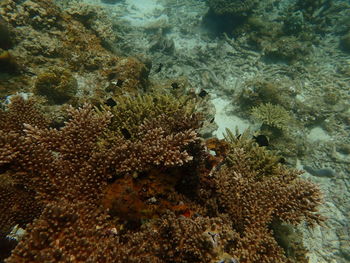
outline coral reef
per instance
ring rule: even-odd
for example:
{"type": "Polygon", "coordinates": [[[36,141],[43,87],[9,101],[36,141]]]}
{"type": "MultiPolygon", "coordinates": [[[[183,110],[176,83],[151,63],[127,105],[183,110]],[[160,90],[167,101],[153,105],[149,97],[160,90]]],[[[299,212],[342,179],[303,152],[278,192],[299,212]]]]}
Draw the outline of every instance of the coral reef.
{"type": "Polygon", "coordinates": [[[209,0],[208,3],[210,10],[215,14],[220,15],[241,16],[245,16],[250,13],[255,6],[256,2],[255,0],[246,0],[242,1],[234,0],[209,0]]]}
{"type": "Polygon", "coordinates": [[[141,90],[145,90],[149,83],[148,78],[149,73],[152,65],[147,65],[143,63],[138,59],[133,57],[127,57],[119,60],[111,67],[103,73],[109,81],[108,91],[113,92],[114,95],[119,95],[125,93],[129,93],[134,94],[141,90]]]}
{"type": "Polygon", "coordinates": [[[232,221],[233,229],[239,233],[240,239],[235,242],[232,256],[237,256],[240,262],[288,262],[273,236],[273,230],[269,227],[273,220],[280,220],[295,225],[305,220],[310,224],[319,223],[323,218],[315,214],[316,208],[321,201],[321,195],[313,183],[301,180],[298,176],[299,172],[286,169],[276,161],[274,157],[270,160],[268,152],[262,148],[257,152],[257,146],[253,146],[251,142],[243,135],[238,137],[229,132],[226,137],[229,143],[228,154],[229,158],[215,176],[218,194],[218,203],[220,211],[228,213],[232,221]],[[312,206],[304,206],[304,202],[312,202],[312,206]],[[253,155],[257,163],[250,159],[253,155]]]}
{"type": "MultiPolygon", "coordinates": [[[[12,90],[26,92],[31,92],[37,80],[37,76],[43,76],[48,73],[48,69],[61,68],[69,75],[73,76],[77,81],[78,85],[75,89],[84,96],[78,96],[80,106],[87,100],[93,102],[95,97],[101,97],[105,95],[102,87],[107,85],[111,81],[103,76],[103,71],[107,71],[116,66],[119,58],[110,51],[109,44],[114,38],[115,34],[111,34],[112,23],[106,19],[106,15],[99,9],[84,5],[77,4],[69,9],[61,9],[51,1],[36,0],[32,1],[0,1],[1,27],[2,35],[8,43],[11,39],[11,46],[7,45],[3,49],[8,52],[15,63],[11,63],[19,74],[7,77],[0,85],[0,96],[6,96],[13,94],[12,90]],[[7,50],[8,46],[12,49],[7,50]]],[[[134,68],[127,78],[136,83],[136,78],[142,76],[136,71],[142,68],[142,63],[138,63],[138,67],[134,68]]],[[[8,56],[0,62],[0,69],[4,63],[6,70],[10,69],[8,56]]],[[[127,67],[121,67],[121,71],[127,71],[127,67]]],[[[65,103],[72,103],[68,99],[64,99],[65,103]]],[[[148,77],[144,73],[142,81],[148,77]]],[[[0,50],[2,56],[6,54],[0,50]]],[[[129,66],[128,62],[125,66],[129,66]]]]}
{"type": "Polygon", "coordinates": [[[292,120],[291,114],[281,106],[279,105],[274,105],[270,103],[266,103],[252,108],[251,113],[252,117],[256,120],[262,122],[262,124],[268,125],[268,126],[282,130],[288,130],[290,124],[292,120]]]}
{"type": "MultiPolygon", "coordinates": [[[[18,65],[19,76],[11,76],[0,84],[2,95],[7,96],[11,89],[34,92],[34,96],[8,96],[0,110],[0,240],[7,249],[5,262],[144,262],[239,262],[243,263],[298,262],[305,260],[305,249],[293,239],[279,231],[286,222],[291,229],[302,221],[312,226],[324,220],[317,211],[322,196],[315,185],[300,178],[300,171],[291,170],[280,163],[280,157],[255,143],[247,134],[235,135],[229,132],[224,140],[211,139],[205,142],[200,135],[203,118],[197,109],[207,103],[209,95],[204,91],[183,96],[182,83],[172,81],[166,93],[156,85],[151,86],[148,78],[151,68],[151,62],[141,57],[120,58],[114,55],[109,45],[116,35],[111,34],[113,25],[101,10],[88,5],[62,2],[68,9],[62,10],[51,1],[38,0],[16,1],[5,0],[0,2],[0,39],[4,39],[4,46],[0,46],[0,63],[18,65]],[[6,242],[13,227],[21,227],[26,231],[15,248],[6,242]],[[46,98],[46,105],[40,101],[39,96],[46,98]]],[[[238,22],[243,26],[255,11],[256,1],[214,1],[208,1],[214,14],[228,18],[231,26],[238,22]],[[221,8],[228,7],[230,15],[221,8]]],[[[279,89],[271,83],[260,83],[258,89],[267,94],[259,103],[269,103],[271,99],[282,105],[284,98],[278,95],[279,89]]],[[[291,35],[299,23],[290,21],[286,30],[291,35]]],[[[259,26],[259,21],[249,22],[266,33],[268,26],[259,26]]],[[[171,42],[159,42],[164,47],[174,48],[171,42]]]]}
{"type": "Polygon", "coordinates": [[[38,76],[34,84],[33,93],[36,95],[42,96],[46,98],[49,104],[61,104],[65,103],[69,101],[71,105],[72,103],[77,91],[77,81],[67,69],[56,67],[55,68],[51,68],[46,71],[38,76]]]}
{"type": "MultiPolygon", "coordinates": [[[[1,181],[2,209],[9,211],[11,207],[16,207],[12,217],[1,217],[2,238],[17,223],[27,231],[6,262],[38,262],[43,261],[58,262],[73,261],[96,262],[143,262],[146,256],[151,262],[219,262],[223,260],[245,262],[294,262],[277,242],[270,227],[274,219],[294,225],[304,221],[312,225],[323,221],[316,209],[321,201],[319,191],[315,185],[299,178],[300,172],[288,169],[278,162],[278,157],[248,140],[246,135],[236,136],[229,132],[225,141],[212,141],[207,148],[216,151],[216,156],[210,155],[205,149],[196,132],[198,121],[193,121],[186,105],[179,103],[178,107],[160,115],[153,114],[139,119],[133,139],[117,133],[118,122],[112,118],[117,114],[106,109],[98,110],[87,104],[78,109],[68,108],[69,119],[60,129],[50,128],[49,123],[33,100],[14,97],[6,111],[0,111],[2,134],[6,132],[16,137],[17,143],[13,144],[13,137],[2,135],[2,149],[0,156],[0,173],[2,178],[9,178],[1,181]],[[23,226],[20,211],[32,217],[22,219],[30,225],[23,226]],[[14,115],[18,122],[11,123],[14,115]]],[[[158,106],[150,102],[151,96],[137,98],[156,113],[164,105],[174,105],[174,100],[166,96],[158,97],[161,102],[158,106]]],[[[137,103],[125,102],[131,112],[134,108],[137,114],[137,103]]]]}
{"type": "Polygon", "coordinates": [[[183,95],[177,98],[170,94],[157,92],[148,93],[144,95],[130,96],[121,96],[116,98],[116,106],[111,109],[113,113],[114,117],[111,124],[114,130],[121,132],[122,129],[127,129],[130,134],[131,138],[137,137],[140,132],[140,125],[147,119],[159,119],[165,124],[167,125],[162,128],[171,131],[177,131],[191,128],[189,127],[199,128],[201,123],[199,114],[195,114],[195,109],[196,105],[192,99],[188,96],[183,95]]]}

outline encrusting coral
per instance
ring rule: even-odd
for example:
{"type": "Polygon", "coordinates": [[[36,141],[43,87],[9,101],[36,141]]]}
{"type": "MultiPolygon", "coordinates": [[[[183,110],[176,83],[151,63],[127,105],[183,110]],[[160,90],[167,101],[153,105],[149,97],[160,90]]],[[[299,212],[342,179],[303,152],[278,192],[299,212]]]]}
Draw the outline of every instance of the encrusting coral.
{"type": "Polygon", "coordinates": [[[118,122],[112,119],[116,113],[107,109],[98,110],[87,104],[78,109],[68,108],[69,118],[61,129],[50,128],[50,122],[45,118],[31,98],[13,97],[7,110],[0,110],[1,129],[0,176],[10,183],[1,182],[2,211],[25,211],[30,216],[22,222],[17,222],[21,217],[15,212],[13,217],[0,217],[3,238],[16,223],[25,228],[26,232],[6,262],[144,262],[146,257],[149,262],[243,262],[298,262],[288,257],[274,237],[273,222],[280,221],[295,225],[303,221],[312,225],[323,220],[316,210],[321,201],[320,192],[316,186],[299,178],[300,172],[288,169],[279,163],[277,158],[265,149],[257,146],[246,134],[239,136],[228,133],[226,140],[208,143],[208,149],[216,151],[216,156],[210,155],[205,149],[196,132],[199,117],[178,105],[178,109],[160,114],[151,114],[138,122],[139,127],[134,127],[135,135],[132,139],[117,132],[118,122]],[[185,119],[198,121],[185,121],[186,125],[173,125],[185,119]],[[28,192],[32,198],[23,199],[28,192]],[[15,137],[18,144],[12,143],[15,137]],[[17,117],[12,124],[13,116],[17,117]]]}

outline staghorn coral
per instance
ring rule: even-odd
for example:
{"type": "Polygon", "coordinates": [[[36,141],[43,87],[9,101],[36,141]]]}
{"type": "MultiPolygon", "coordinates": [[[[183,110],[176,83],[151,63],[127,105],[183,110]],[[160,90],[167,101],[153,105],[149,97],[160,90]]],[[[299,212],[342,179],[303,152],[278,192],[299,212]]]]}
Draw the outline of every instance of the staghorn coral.
{"type": "Polygon", "coordinates": [[[110,231],[111,227],[106,220],[106,213],[87,203],[81,202],[73,202],[65,200],[59,200],[61,201],[48,204],[40,216],[28,228],[27,232],[20,243],[13,252],[10,258],[6,260],[7,263],[34,262],[114,262],[117,249],[115,245],[116,241],[113,235],[110,231]]]}
{"type": "Polygon", "coordinates": [[[151,262],[162,262],[166,263],[175,262],[227,262],[222,260],[229,258],[231,262],[235,262],[233,258],[224,251],[229,249],[227,244],[236,237],[236,233],[231,229],[229,221],[225,218],[217,218],[199,217],[191,219],[184,217],[178,217],[172,213],[166,213],[162,218],[143,225],[138,233],[133,233],[126,236],[123,250],[120,251],[119,262],[125,262],[142,263],[146,257],[151,262]]]}
{"type": "Polygon", "coordinates": [[[41,128],[47,127],[49,123],[49,119],[43,113],[42,109],[38,105],[39,101],[32,97],[28,99],[24,99],[20,94],[15,96],[11,96],[10,100],[11,102],[8,106],[8,110],[4,110],[0,109],[0,130],[4,132],[12,132],[20,134],[23,134],[24,123],[32,125],[41,128]]]}
{"type": "Polygon", "coordinates": [[[238,172],[243,173],[247,171],[254,174],[256,179],[267,176],[273,176],[279,174],[281,165],[279,163],[280,158],[271,152],[266,150],[264,147],[259,147],[259,145],[252,139],[248,130],[239,135],[237,131],[235,136],[230,130],[226,129],[225,139],[229,142],[226,157],[226,162],[238,172]],[[242,166],[242,163],[246,165],[242,166]]]}
{"type": "Polygon", "coordinates": [[[252,141],[246,140],[244,136],[234,137],[232,133],[228,132],[229,145],[228,158],[220,169],[214,176],[217,189],[217,198],[220,211],[228,213],[232,221],[233,228],[239,233],[241,238],[235,242],[234,248],[230,251],[231,255],[238,257],[239,262],[293,262],[288,260],[283,251],[279,246],[273,235],[273,230],[270,226],[274,220],[296,225],[305,220],[310,225],[321,223],[323,219],[316,211],[322,199],[319,189],[312,183],[299,178],[301,172],[288,169],[279,164],[273,156],[268,153],[266,149],[261,147],[258,153],[252,141]],[[254,160],[249,161],[249,156],[255,156],[255,161],[261,157],[263,161],[254,166],[254,160]]]}
{"type": "Polygon", "coordinates": [[[11,229],[16,225],[18,225],[23,228],[35,218],[40,214],[41,208],[36,202],[34,198],[36,193],[30,190],[26,189],[13,178],[19,175],[8,174],[0,174],[0,198],[1,202],[0,213],[0,239],[10,233],[11,229]]]}
{"type": "MultiPolygon", "coordinates": [[[[24,260],[41,260],[47,258],[58,261],[75,258],[90,258],[90,254],[96,255],[96,249],[88,247],[85,251],[77,244],[75,248],[68,244],[61,248],[62,252],[58,251],[61,244],[61,237],[65,240],[76,240],[70,237],[66,238],[59,234],[60,231],[66,232],[71,225],[68,221],[73,220],[72,224],[86,224],[70,217],[66,221],[64,216],[60,215],[63,210],[70,214],[75,209],[77,214],[89,223],[91,228],[96,232],[95,225],[91,218],[86,216],[87,212],[97,211],[103,194],[102,189],[106,186],[107,182],[116,172],[137,171],[142,171],[154,166],[179,166],[193,159],[185,150],[186,145],[197,140],[196,134],[193,129],[171,134],[165,134],[158,122],[150,120],[143,125],[144,134],[139,134],[140,140],[132,142],[121,137],[108,138],[108,144],[102,143],[112,115],[109,111],[97,112],[90,105],[86,105],[80,109],[69,108],[70,119],[60,130],[35,127],[29,124],[22,124],[22,133],[25,138],[20,149],[11,149],[19,151],[10,160],[4,155],[0,163],[7,162],[11,164],[5,170],[15,169],[18,173],[15,178],[27,188],[36,193],[38,204],[44,205],[44,211],[29,229],[31,229],[23,240],[24,245],[19,244],[9,262],[24,260]],[[42,237],[46,231],[51,232],[58,232],[57,236],[51,237],[56,242],[47,244],[47,237],[42,237]],[[74,204],[80,204],[79,207],[70,209],[71,203],[66,200],[74,200],[74,204]],[[41,253],[32,254],[33,246],[41,253]]],[[[12,108],[16,109],[24,100],[12,100],[12,108]]],[[[84,232],[76,238],[78,243],[85,233],[79,225],[75,227],[84,232]]],[[[5,115],[12,115],[11,108],[5,115]]],[[[9,205],[14,205],[13,198],[9,205]]],[[[12,218],[4,220],[4,224],[12,218]]]]}
{"type": "MultiPolygon", "coordinates": [[[[8,176],[35,196],[35,204],[42,208],[38,214],[33,213],[32,207],[27,208],[35,219],[26,228],[26,233],[6,262],[144,262],[145,258],[150,262],[236,262],[293,262],[279,245],[273,234],[272,221],[277,220],[293,224],[305,221],[312,225],[323,220],[316,212],[320,199],[320,192],[314,185],[299,178],[299,172],[283,167],[272,154],[265,149],[252,144],[245,134],[237,137],[230,133],[226,136],[226,142],[219,141],[208,143],[208,148],[217,151],[217,157],[206,153],[197,136],[198,120],[181,105],[171,111],[141,118],[136,126],[133,139],[117,134],[118,122],[113,120],[115,112],[95,109],[89,104],[78,109],[68,108],[69,118],[61,129],[49,128],[36,106],[32,104],[26,109],[34,115],[28,121],[22,116],[16,125],[5,126],[8,132],[17,133],[21,147],[12,147],[11,135],[7,140],[10,159],[7,154],[0,155],[0,162],[5,164],[0,170],[0,174],[8,176]],[[113,210],[109,217],[109,209],[113,210]]],[[[1,119],[4,124],[19,106],[29,102],[22,99],[14,99],[7,111],[1,111],[1,119]]],[[[0,225],[13,224],[12,218],[0,218],[0,225]]],[[[15,195],[11,187],[5,187],[10,196],[15,195]]],[[[10,197],[10,204],[15,204],[15,199],[10,197]]]]}

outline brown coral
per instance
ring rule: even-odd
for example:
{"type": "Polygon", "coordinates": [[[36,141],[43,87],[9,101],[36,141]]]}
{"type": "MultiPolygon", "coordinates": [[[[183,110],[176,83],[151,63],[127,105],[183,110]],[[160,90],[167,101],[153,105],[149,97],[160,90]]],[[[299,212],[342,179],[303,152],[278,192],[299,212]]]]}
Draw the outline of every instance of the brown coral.
{"type": "MultiPolygon", "coordinates": [[[[4,186],[5,191],[0,192],[8,207],[18,203],[15,195],[19,196],[20,190],[13,186],[23,186],[25,191],[22,195],[28,204],[27,192],[36,197],[35,204],[44,210],[36,214],[32,205],[23,210],[22,203],[11,217],[0,217],[0,224],[5,235],[21,216],[17,211],[27,211],[35,220],[25,228],[27,232],[6,262],[72,262],[141,262],[146,258],[151,262],[215,262],[225,259],[242,262],[292,262],[275,239],[272,222],[281,221],[294,225],[306,220],[311,225],[323,220],[317,212],[317,206],[321,203],[320,193],[316,186],[299,178],[300,173],[282,166],[273,154],[258,146],[244,134],[235,137],[231,132],[226,136],[227,142],[209,141],[207,147],[217,152],[216,158],[205,152],[196,132],[196,127],[191,127],[191,121],[175,126],[166,119],[181,121],[181,116],[187,118],[182,110],[143,119],[135,129],[136,135],[131,139],[116,133],[115,125],[109,126],[114,115],[108,110],[97,111],[89,104],[77,109],[69,108],[69,118],[60,129],[48,128],[44,118],[34,104],[22,99],[14,99],[8,111],[1,111],[1,120],[9,136],[1,139],[7,151],[0,154],[0,175],[10,177],[8,182],[16,182],[4,186]],[[20,116],[15,124],[6,124],[16,110],[21,116],[26,114],[18,109],[21,105],[31,112],[31,117],[20,116]],[[12,133],[17,136],[20,147],[13,143],[12,133]],[[110,208],[112,218],[107,217],[110,208]],[[138,224],[131,224],[136,218],[138,224]]],[[[21,225],[31,221],[26,217],[21,225]]]]}
{"type": "Polygon", "coordinates": [[[266,149],[259,147],[260,151],[256,152],[258,145],[248,146],[254,143],[246,139],[244,135],[237,138],[230,134],[231,142],[231,148],[228,154],[231,158],[227,160],[215,177],[217,188],[219,209],[229,214],[232,220],[233,227],[241,236],[231,254],[237,256],[240,262],[288,262],[283,251],[277,244],[270,226],[275,219],[295,225],[303,221],[307,221],[311,225],[319,223],[324,219],[317,212],[317,207],[322,201],[319,189],[312,183],[299,178],[300,172],[287,169],[274,160],[268,161],[269,155],[266,149]],[[254,164],[249,165],[249,156],[255,156],[264,159],[253,170],[254,164]]]}
{"type": "Polygon", "coordinates": [[[32,262],[113,262],[115,258],[117,248],[113,242],[114,238],[111,227],[106,220],[106,214],[95,207],[83,202],[74,202],[62,200],[61,201],[48,204],[39,218],[34,221],[28,228],[27,232],[20,243],[13,252],[10,258],[6,260],[7,263],[32,262]]]}

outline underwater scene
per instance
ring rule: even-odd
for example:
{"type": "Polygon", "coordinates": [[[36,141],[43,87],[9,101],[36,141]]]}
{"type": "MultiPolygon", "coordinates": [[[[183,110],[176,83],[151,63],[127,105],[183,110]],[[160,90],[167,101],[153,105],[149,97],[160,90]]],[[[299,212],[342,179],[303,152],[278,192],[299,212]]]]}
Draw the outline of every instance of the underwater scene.
{"type": "Polygon", "coordinates": [[[0,263],[52,263],[57,262],[124,263],[350,263],[350,1],[332,0],[0,0],[0,263]]]}

